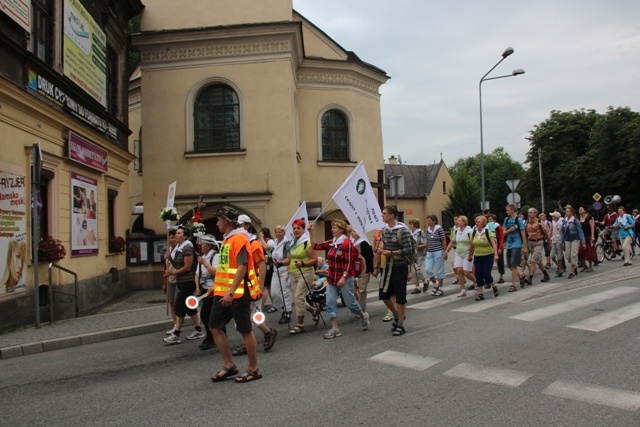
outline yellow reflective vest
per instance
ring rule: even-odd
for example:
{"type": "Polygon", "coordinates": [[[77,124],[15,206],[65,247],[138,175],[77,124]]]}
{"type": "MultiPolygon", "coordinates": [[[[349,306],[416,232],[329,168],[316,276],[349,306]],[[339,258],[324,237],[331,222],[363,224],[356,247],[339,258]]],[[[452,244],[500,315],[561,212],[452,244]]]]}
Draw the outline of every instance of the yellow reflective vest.
{"type": "Polygon", "coordinates": [[[237,260],[237,256],[244,247],[247,254],[247,274],[234,292],[233,299],[243,298],[245,285],[249,288],[250,298],[254,300],[259,297],[260,291],[248,238],[244,233],[237,233],[230,236],[222,243],[219,254],[219,262],[214,281],[214,296],[224,297],[230,290],[238,269],[237,260]]]}

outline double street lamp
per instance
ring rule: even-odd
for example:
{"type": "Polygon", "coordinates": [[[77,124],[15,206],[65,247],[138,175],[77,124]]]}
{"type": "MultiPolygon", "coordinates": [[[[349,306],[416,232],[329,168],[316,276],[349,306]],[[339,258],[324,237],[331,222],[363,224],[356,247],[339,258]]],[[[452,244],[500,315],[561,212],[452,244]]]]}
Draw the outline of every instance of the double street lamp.
{"type": "Polygon", "coordinates": [[[503,60],[504,60],[509,56],[514,53],[514,48],[508,47],[502,54],[502,58],[480,79],[479,86],[480,116],[480,129],[481,145],[480,149],[481,171],[482,209],[483,212],[486,208],[485,176],[484,165],[484,154],[483,131],[482,108],[482,83],[485,81],[517,76],[525,73],[524,69],[515,69],[511,74],[495,77],[486,78],[503,60]]]}

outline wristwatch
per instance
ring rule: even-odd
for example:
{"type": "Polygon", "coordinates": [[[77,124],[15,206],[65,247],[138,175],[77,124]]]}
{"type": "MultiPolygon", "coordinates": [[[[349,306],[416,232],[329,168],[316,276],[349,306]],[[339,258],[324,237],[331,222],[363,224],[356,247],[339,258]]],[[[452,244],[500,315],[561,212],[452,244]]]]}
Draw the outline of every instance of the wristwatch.
{"type": "Polygon", "coordinates": [[[233,296],[233,292],[231,291],[230,291],[226,294],[229,296],[233,296]]]}

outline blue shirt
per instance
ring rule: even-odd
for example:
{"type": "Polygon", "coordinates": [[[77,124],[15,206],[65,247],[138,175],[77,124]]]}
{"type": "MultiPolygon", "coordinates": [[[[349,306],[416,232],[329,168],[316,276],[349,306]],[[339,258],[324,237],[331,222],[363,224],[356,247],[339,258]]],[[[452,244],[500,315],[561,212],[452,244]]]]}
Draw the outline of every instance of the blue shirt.
{"type": "Polygon", "coordinates": [[[514,218],[508,217],[503,221],[503,228],[505,231],[517,224],[518,229],[513,231],[508,234],[505,234],[505,239],[504,244],[506,249],[522,248],[522,239],[521,230],[524,230],[524,224],[523,220],[519,217],[514,218]]]}

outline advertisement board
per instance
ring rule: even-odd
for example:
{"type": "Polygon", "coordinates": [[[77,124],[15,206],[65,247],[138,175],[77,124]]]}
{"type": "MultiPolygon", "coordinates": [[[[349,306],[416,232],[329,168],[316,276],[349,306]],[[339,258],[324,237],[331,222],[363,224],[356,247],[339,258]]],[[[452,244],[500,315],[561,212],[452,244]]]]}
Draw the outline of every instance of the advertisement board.
{"type": "Polygon", "coordinates": [[[71,202],[72,206],[71,221],[71,255],[75,256],[94,255],[98,254],[97,200],[97,180],[71,172],[71,202]]]}
{"type": "Polygon", "coordinates": [[[26,287],[27,243],[27,210],[25,177],[6,172],[0,171],[0,298],[16,292],[25,291],[26,287]]]}
{"type": "Polygon", "coordinates": [[[64,35],[63,52],[64,75],[70,79],[106,108],[106,86],[107,52],[106,35],[79,1],[75,0],[64,0],[64,7],[63,31],[64,35]]]}
{"type": "Polygon", "coordinates": [[[10,17],[14,21],[22,27],[26,32],[31,33],[31,0],[0,0],[0,10],[10,17]]]}

